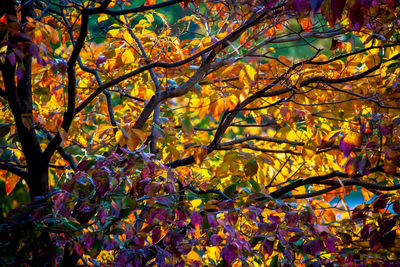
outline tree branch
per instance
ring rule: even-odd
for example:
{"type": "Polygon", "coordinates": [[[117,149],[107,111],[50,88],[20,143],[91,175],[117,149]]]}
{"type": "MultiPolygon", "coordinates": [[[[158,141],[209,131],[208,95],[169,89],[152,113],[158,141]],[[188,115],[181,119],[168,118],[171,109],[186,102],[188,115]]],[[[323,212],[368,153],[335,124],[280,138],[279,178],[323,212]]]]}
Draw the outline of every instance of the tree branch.
{"type": "Polygon", "coordinates": [[[26,180],[28,176],[28,173],[9,163],[4,162],[1,162],[0,165],[0,169],[8,171],[26,180]]]}

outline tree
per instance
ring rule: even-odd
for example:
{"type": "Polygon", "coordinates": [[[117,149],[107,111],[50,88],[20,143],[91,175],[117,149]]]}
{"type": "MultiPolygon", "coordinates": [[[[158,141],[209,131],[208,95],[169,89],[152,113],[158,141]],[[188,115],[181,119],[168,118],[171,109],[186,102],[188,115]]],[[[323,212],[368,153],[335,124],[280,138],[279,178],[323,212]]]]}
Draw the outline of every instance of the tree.
{"type": "Polygon", "coordinates": [[[57,265],[64,266],[109,264],[118,266],[251,265],[285,266],[296,265],[347,265],[392,266],[399,261],[400,188],[397,169],[399,157],[399,31],[397,1],[333,0],[196,1],[178,0],[137,2],[120,0],[89,1],[5,0],[0,3],[0,99],[2,106],[0,117],[0,172],[3,192],[8,196],[1,197],[0,238],[1,265],[57,265]],[[364,198],[358,205],[347,205],[348,195],[355,192],[364,198]]]}

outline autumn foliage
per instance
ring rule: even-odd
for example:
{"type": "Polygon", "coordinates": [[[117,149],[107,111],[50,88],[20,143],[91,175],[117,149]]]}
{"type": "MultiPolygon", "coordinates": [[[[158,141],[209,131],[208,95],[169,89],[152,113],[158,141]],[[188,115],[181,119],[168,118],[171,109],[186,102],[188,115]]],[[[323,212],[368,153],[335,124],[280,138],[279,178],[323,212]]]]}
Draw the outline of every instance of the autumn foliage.
{"type": "Polygon", "coordinates": [[[394,0],[257,0],[250,1],[198,0],[137,1],[117,0],[50,1],[46,0],[2,0],[0,4],[0,265],[21,266],[215,266],[397,266],[400,261],[400,186],[399,181],[400,111],[400,23],[398,2],[394,0]]]}

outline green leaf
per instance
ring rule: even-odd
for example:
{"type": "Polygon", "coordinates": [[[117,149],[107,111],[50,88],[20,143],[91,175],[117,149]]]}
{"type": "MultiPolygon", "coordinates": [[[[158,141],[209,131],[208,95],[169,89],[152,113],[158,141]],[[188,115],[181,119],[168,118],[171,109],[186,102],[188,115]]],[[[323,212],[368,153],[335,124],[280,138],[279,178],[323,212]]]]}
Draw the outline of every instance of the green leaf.
{"type": "Polygon", "coordinates": [[[255,192],[260,192],[260,187],[257,181],[256,181],[252,178],[251,177],[249,181],[251,185],[255,192]]]}
{"type": "Polygon", "coordinates": [[[272,259],[270,263],[270,267],[278,267],[278,255],[275,255],[272,259]]]}
{"type": "Polygon", "coordinates": [[[236,189],[236,184],[233,184],[227,187],[223,190],[223,193],[229,197],[233,198],[232,197],[234,196],[236,189]]]}
{"type": "Polygon", "coordinates": [[[10,124],[6,124],[0,123],[0,138],[3,138],[4,137],[9,133],[10,129],[10,124]]]}

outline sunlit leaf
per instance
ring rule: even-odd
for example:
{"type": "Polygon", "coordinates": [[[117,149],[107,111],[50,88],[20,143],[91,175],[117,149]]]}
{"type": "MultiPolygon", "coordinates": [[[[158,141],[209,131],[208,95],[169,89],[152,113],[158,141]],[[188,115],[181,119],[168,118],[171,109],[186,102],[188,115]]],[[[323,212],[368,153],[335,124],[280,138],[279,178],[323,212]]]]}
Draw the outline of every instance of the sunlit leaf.
{"type": "Polygon", "coordinates": [[[7,196],[13,191],[16,185],[20,180],[20,177],[16,175],[12,175],[6,178],[6,192],[7,196]]]}

